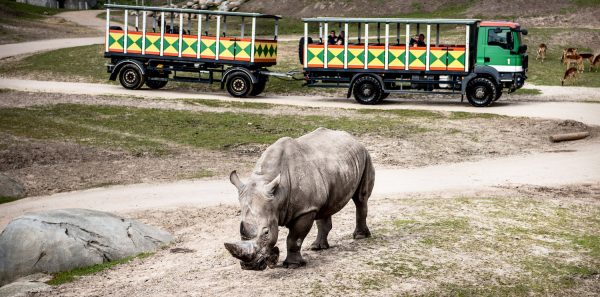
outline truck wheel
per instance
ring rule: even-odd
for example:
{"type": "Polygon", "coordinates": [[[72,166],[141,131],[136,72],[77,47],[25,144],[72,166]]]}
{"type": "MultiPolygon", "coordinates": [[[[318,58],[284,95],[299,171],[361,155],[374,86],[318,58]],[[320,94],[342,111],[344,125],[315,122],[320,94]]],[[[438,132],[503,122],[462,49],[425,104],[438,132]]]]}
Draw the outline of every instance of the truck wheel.
{"type": "Polygon", "coordinates": [[[119,73],[119,80],[122,86],[127,89],[131,89],[133,90],[141,88],[145,81],[145,77],[137,65],[131,64],[127,64],[122,67],[119,73]]]}
{"type": "Polygon", "coordinates": [[[255,84],[253,85],[252,90],[250,93],[250,96],[257,96],[259,95],[265,90],[268,79],[265,77],[260,76],[259,79],[259,81],[255,84]]]}
{"type": "Polygon", "coordinates": [[[226,82],[226,88],[230,95],[234,97],[245,97],[252,93],[253,87],[250,77],[246,73],[239,71],[229,75],[226,82]]]}
{"type": "Polygon", "coordinates": [[[497,89],[495,85],[492,81],[487,78],[481,77],[473,79],[469,82],[466,90],[467,98],[471,105],[478,107],[484,107],[488,106],[493,102],[497,95],[497,89]]]}
{"type": "Polygon", "coordinates": [[[353,86],[353,93],[356,101],[362,104],[367,104],[371,105],[376,104],[380,101],[383,91],[381,85],[378,80],[371,76],[364,76],[357,79],[353,86]]]}
{"type": "Polygon", "coordinates": [[[502,92],[499,88],[497,91],[497,93],[494,99],[494,102],[498,100],[499,100],[503,93],[502,92]]]}
{"type": "Polygon", "coordinates": [[[145,85],[152,89],[160,89],[166,86],[168,82],[169,81],[155,80],[146,80],[145,85]]]}

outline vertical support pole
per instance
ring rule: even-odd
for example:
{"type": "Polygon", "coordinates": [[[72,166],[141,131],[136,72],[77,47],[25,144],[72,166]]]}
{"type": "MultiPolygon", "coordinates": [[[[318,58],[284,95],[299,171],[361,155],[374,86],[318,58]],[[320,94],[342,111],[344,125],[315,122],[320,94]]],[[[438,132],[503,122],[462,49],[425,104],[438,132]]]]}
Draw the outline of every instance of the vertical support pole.
{"type": "Polygon", "coordinates": [[[308,24],[306,21],[304,24],[304,37],[303,56],[303,60],[304,68],[308,68],[308,56],[307,58],[308,50],[308,24]]]}
{"type": "Polygon", "coordinates": [[[437,24],[436,27],[436,46],[437,48],[440,44],[440,24],[437,24]]]}
{"type": "Polygon", "coordinates": [[[180,18],[179,23],[179,28],[178,53],[178,57],[181,57],[182,55],[183,36],[183,14],[181,13],[179,14],[180,18]]]}
{"type": "Polygon", "coordinates": [[[388,70],[389,66],[389,23],[386,23],[385,26],[385,64],[384,69],[387,70],[388,70]]]}
{"type": "Polygon", "coordinates": [[[430,53],[431,35],[431,26],[429,23],[427,26],[426,46],[426,71],[429,71],[430,69],[430,53]]]}
{"type": "Polygon", "coordinates": [[[143,11],[142,30],[142,50],[141,48],[142,55],[145,55],[146,42],[146,38],[147,20],[147,11],[143,11]]]}
{"type": "Polygon", "coordinates": [[[217,15],[217,22],[216,33],[215,54],[215,59],[218,60],[219,60],[220,45],[220,34],[221,16],[219,15],[217,15]]]}
{"type": "Polygon", "coordinates": [[[226,37],[227,35],[227,16],[223,16],[223,37],[226,37]]]}
{"type": "Polygon", "coordinates": [[[319,37],[321,42],[325,42],[323,40],[323,25],[320,21],[319,24],[319,37]]]}
{"type": "Polygon", "coordinates": [[[110,10],[108,7],[106,10],[106,25],[105,30],[106,28],[105,37],[105,52],[109,52],[109,48],[110,30],[110,10]]]}
{"type": "Polygon", "coordinates": [[[364,57],[364,69],[368,69],[368,54],[369,36],[369,24],[367,23],[365,23],[365,34],[364,57]]]}
{"type": "Polygon", "coordinates": [[[153,32],[156,33],[157,19],[156,15],[157,15],[158,12],[154,11],[156,12],[153,12],[153,32]]]}
{"type": "Polygon", "coordinates": [[[198,22],[197,29],[197,51],[196,49],[197,55],[197,59],[200,59],[201,51],[202,32],[202,14],[199,14],[197,18],[198,22]]]}
{"type": "Polygon", "coordinates": [[[254,17],[252,18],[251,41],[251,55],[250,60],[251,58],[251,63],[254,63],[255,48],[256,34],[256,17],[254,17]]]}
{"type": "Polygon", "coordinates": [[[410,44],[410,24],[407,23],[406,25],[405,44],[405,70],[408,70],[409,68],[409,62],[410,44]]]}
{"type": "Polygon", "coordinates": [[[361,42],[361,23],[357,23],[358,40],[358,44],[362,43],[361,42]]]}
{"type": "Polygon", "coordinates": [[[400,23],[397,23],[396,26],[397,36],[397,40],[396,40],[398,45],[400,45],[400,36],[401,38],[400,31],[400,23]]]}
{"type": "Polygon", "coordinates": [[[160,39],[160,56],[163,56],[164,52],[164,35],[165,23],[164,16],[165,18],[165,13],[163,12],[161,12],[161,22],[160,27],[161,32],[160,39]]]}
{"type": "Polygon", "coordinates": [[[468,25],[466,25],[466,31],[465,50],[465,72],[469,72],[469,62],[470,44],[470,26],[468,25]]]}
{"type": "Polygon", "coordinates": [[[420,24],[417,24],[416,30],[417,28],[416,35],[418,35],[420,34],[420,24]]]}
{"type": "Polygon", "coordinates": [[[124,53],[127,53],[127,49],[128,31],[128,10],[124,10],[124,34],[123,47],[124,53]]]}
{"type": "Polygon", "coordinates": [[[279,19],[276,19],[275,22],[275,29],[274,40],[277,41],[278,39],[279,23],[279,19]]]}
{"type": "Polygon", "coordinates": [[[171,33],[171,35],[174,31],[174,12],[171,12],[170,15],[170,28],[169,33],[171,33]]]}
{"type": "Polygon", "coordinates": [[[382,43],[380,41],[381,33],[381,25],[380,27],[381,23],[378,22],[377,25],[377,43],[378,45],[382,43]]]}
{"type": "MultiPolygon", "coordinates": [[[[329,34],[326,41],[324,39],[324,53],[323,57],[324,57],[323,65],[325,66],[323,66],[326,70],[328,67],[328,45],[329,34]]],[[[324,32],[329,32],[328,29],[328,22],[324,23],[324,32]]]]}
{"type": "Polygon", "coordinates": [[[210,15],[206,15],[206,20],[205,18],[206,24],[205,35],[207,36],[209,35],[210,23],[210,15]]]}
{"type": "Polygon", "coordinates": [[[241,38],[244,38],[245,32],[245,17],[241,17],[241,30],[240,28],[241,34],[241,38]]]}
{"type": "Polygon", "coordinates": [[[345,23],[344,26],[345,31],[344,38],[344,69],[347,69],[348,67],[348,43],[349,39],[348,32],[349,34],[348,27],[349,27],[348,23],[345,23]]]}
{"type": "MultiPolygon", "coordinates": [[[[139,31],[139,12],[137,9],[135,13],[136,13],[135,25],[136,31],[136,32],[139,31]]],[[[87,2],[86,3],[87,5],[87,2]]]]}

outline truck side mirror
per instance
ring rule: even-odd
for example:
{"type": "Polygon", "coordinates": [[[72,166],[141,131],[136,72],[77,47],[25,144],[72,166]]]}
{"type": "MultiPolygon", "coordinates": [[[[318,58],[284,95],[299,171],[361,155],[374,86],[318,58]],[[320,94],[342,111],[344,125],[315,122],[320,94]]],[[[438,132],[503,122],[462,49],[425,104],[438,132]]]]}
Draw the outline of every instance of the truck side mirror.
{"type": "Polygon", "coordinates": [[[528,35],[528,30],[526,29],[522,29],[520,30],[522,34],[523,35],[528,35]]]}

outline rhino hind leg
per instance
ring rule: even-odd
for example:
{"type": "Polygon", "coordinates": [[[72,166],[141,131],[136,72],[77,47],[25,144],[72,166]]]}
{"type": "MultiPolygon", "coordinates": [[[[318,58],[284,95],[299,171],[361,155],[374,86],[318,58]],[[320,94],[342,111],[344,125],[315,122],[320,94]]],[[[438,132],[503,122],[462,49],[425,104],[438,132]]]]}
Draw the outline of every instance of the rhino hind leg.
{"type": "Polygon", "coordinates": [[[305,214],[296,219],[292,224],[288,226],[289,232],[287,239],[287,257],[283,263],[283,267],[288,268],[297,268],[306,265],[306,261],[302,258],[301,253],[301,246],[305,238],[309,232],[314,222],[315,214],[314,212],[310,212],[312,213],[305,214]]]}
{"type": "Polygon", "coordinates": [[[353,233],[353,239],[363,239],[372,236],[366,223],[367,214],[368,212],[368,208],[366,199],[363,201],[359,201],[359,199],[353,199],[356,206],[356,227],[353,233]]]}
{"type": "Polygon", "coordinates": [[[311,245],[310,250],[320,250],[329,248],[328,240],[327,238],[329,233],[332,228],[332,220],[330,215],[328,218],[322,219],[316,221],[318,230],[317,238],[311,245]]]}
{"type": "Polygon", "coordinates": [[[354,194],[352,198],[356,208],[356,228],[353,234],[353,239],[360,239],[367,238],[371,236],[369,229],[366,222],[368,211],[368,200],[371,194],[374,185],[375,173],[369,154],[366,157],[366,165],[359,186],[354,194]]]}

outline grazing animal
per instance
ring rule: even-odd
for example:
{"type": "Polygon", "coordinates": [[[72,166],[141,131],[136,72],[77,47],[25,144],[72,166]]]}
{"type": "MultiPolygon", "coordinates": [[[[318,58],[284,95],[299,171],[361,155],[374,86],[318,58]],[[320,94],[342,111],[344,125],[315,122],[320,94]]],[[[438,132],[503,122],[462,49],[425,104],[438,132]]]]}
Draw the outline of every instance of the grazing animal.
{"type": "Polygon", "coordinates": [[[561,57],[561,63],[564,63],[564,61],[567,55],[574,55],[578,53],[578,52],[577,48],[567,48],[563,50],[563,53],[561,57]]]}
{"type": "Polygon", "coordinates": [[[542,43],[541,43],[538,48],[537,53],[536,60],[540,59],[541,57],[541,62],[543,63],[545,59],[546,55],[547,48],[546,44],[542,43]]]}
{"type": "Polygon", "coordinates": [[[307,264],[301,255],[301,245],[316,220],[318,231],[317,238],[310,248],[316,250],[329,248],[327,237],[332,227],[331,216],[339,211],[352,199],[356,207],[356,228],[352,236],[357,240],[371,236],[366,223],[367,211],[367,202],[374,185],[375,173],[370,156],[365,147],[347,132],[318,128],[317,130],[296,139],[285,137],[280,139],[266,149],[258,161],[248,181],[242,182],[234,170],[230,175],[230,181],[237,188],[241,207],[241,218],[240,231],[242,242],[225,243],[225,247],[235,258],[239,259],[243,270],[264,270],[267,266],[273,267],[277,264],[279,250],[275,245],[278,238],[278,226],[286,226],[289,230],[287,241],[287,257],[283,263],[284,267],[294,268],[307,264]]]}
{"type": "Polygon", "coordinates": [[[577,65],[577,69],[581,72],[585,71],[584,70],[584,66],[583,59],[579,54],[574,54],[572,55],[567,55],[564,59],[564,63],[567,69],[571,67],[572,64],[577,65]]]}
{"type": "Polygon", "coordinates": [[[561,80],[561,84],[563,87],[566,80],[571,80],[573,83],[578,77],[578,69],[574,67],[571,67],[565,71],[565,73],[562,79],[561,80]]]}
{"type": "Polygon", "coordinates": [[[599,54],[597,55],[596,55],[594,59],[593,60],[593,61],[590,66],[590,72],[592,69],[592,67],[596,69],[597,70],[600,66],[600,54],[599,54]]]}
{"type": "Polygon", "coordinates": [[[583,58],[581,59],[587,59],[590,65],[590,70],[591,72],[591,68],[595,55],[591,53],[580,53],[582,54],[578,54],[583,58]]]}

